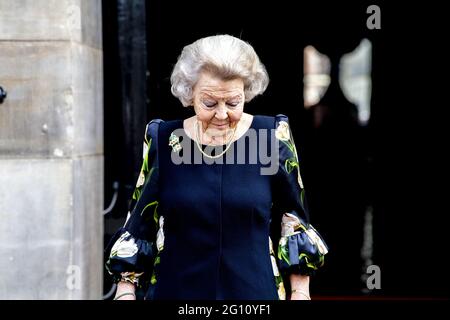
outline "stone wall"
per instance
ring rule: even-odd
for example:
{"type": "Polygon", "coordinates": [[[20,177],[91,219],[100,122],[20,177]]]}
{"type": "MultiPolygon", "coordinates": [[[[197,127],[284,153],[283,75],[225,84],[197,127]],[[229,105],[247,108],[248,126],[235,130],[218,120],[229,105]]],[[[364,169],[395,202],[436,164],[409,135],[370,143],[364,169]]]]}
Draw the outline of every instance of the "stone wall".
{"type": "Polygon", "coordinates": [[[103,259],[103,71],[101,0],[0,0],[0,84],[8,93],[8,97],[0,107],[0,299],[100,299],[102,295],[103,259]]]}

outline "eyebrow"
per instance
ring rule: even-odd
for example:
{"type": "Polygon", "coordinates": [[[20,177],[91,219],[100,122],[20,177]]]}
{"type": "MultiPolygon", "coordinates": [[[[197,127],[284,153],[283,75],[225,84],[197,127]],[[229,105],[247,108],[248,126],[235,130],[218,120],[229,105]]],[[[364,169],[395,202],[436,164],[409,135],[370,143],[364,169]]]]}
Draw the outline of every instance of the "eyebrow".
{"type": "Polygon", "coordinates": [[[220,99],[233,100],[241,100],[243,95],[239,94],[229,97],[223,96],[215,96],[211,94],[204,93],[204,95],[208,98],[214,99],[216,100],[220,99]]]}

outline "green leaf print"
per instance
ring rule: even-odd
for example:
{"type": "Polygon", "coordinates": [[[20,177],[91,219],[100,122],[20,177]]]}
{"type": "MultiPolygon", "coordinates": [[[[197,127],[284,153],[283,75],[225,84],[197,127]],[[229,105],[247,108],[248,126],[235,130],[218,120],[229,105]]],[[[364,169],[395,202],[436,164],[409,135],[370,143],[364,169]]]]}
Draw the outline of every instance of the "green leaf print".
{"type": "Polygon", "coordinates": [[[278,253],[278,257],[280,260],[284,260],[286,263],[290,264],[289,257],[289,255],[287,245],[283,246],[280,245],[279,248],[278,253]]]}
{"type": "Polygon", "coordinates": [[[146,205],[142,211],[141,212],[141,216],[143,215],[146,209],[154,205],[156,205],[155,208],[154,212],[154,216],[155,218],[156,210],[156,209],[158,205],[158,201],[154,201],[146,205]]]}
{"type": "Polygon", "coordinates": [[[286,159],[285,164],[285,170],[290,174],[294,169],[295,168],[299,166],[298,162],[294,159],[296,158],[288,158],[290,159],[286,159]]]}
{"type": "Polygon", "coordinates": [[[132,199],[137,201],[139,199],[141,192],[140,188],[136,188],[134,191],[132,199]]]}
{"type": "Polygon", "coordinates": [[[148,145],[147,153],[145,154],[144,159],[142,170],[143,168],[144,172],[148,172],[149,168],[148,170],[148,155],[150,151],[152,140],[153,139],[150,139],[148,145]]]}

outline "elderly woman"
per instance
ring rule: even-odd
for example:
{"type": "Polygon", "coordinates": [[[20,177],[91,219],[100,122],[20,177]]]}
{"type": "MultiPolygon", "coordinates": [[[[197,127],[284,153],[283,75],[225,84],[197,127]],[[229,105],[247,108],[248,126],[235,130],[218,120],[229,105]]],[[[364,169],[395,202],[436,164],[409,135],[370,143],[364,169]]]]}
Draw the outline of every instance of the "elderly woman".
{"type": "Polygon", "coordinates": [[[116,299],[135,299],[136,285],[145,289],[147,299],[286,299],[285,288],[289,288],[287,297],[293,300],[309,300],[309,278],[323,263],[327,248],[321,237],[309,223],[296,149],[286,116],[279,115],[275,117],[251,115],[244,112],[244,104],[265,91],[269,81],[266,70],[251,45],[228,34],[200,39],[184,48],[171,76],[172,92],[185,107],[193,107],[195,115],[188,119],[171,121],[153,120],[147,125],[144,140],[144,160],[125,224],[111,240],[110,255],[106,265],[109,272],[118,283],[116,299]],[[276,160],[276,170],[269,174],[262,174],[263,161],[247,161],[250,152],[272,149],[270,157],[276,160]],[[184,161],[176,161],[176,156],[182,156],[184,161]],[[259,134],[268,129],[272,134],[259,134]],[[238,143],[243,147],[235,151],[238,143]],[[273,248],[272,240],[279,245],[273,248]]]}

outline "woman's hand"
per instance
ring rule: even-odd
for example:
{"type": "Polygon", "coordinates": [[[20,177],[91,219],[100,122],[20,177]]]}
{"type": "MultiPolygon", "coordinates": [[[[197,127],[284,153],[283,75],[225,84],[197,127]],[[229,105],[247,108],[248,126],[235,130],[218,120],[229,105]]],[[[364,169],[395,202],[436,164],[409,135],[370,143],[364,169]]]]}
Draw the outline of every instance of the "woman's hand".
{"type": "Polygon", "coordinates": [[[117,285],[117,289],[116,294],[114,300],[136,300],[135,291],[135,285],[128,282],[122,281],[120,281],[117,285]]]}
{"type": "Polygon", "coordinates": [[[291,300],[311,300],[309,290],[309,282],[310,280],[309,276],[305,276],[298,274],[291,274],[290,276],[291,288],[292,288],[290,301],[291,300]]]}

